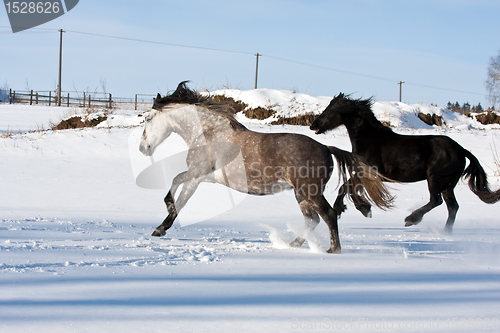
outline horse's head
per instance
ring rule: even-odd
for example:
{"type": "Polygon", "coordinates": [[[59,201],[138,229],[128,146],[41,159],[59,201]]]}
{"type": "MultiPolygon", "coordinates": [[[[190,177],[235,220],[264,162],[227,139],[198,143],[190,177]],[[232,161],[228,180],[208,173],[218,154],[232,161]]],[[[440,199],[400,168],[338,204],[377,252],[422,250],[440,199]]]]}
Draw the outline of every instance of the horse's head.
{"type": "Polygon", "coordinates": [[[310,129],[316,132],[316,134],[321,134],[334,129],[339,126],[344,124],[344,120],[343,113],[345,113],[345,108],[347,105],[347,101],[351,100],[342,93],[332,99],[330,103],[320,116],[317,117],[311,125],[310,129]]]}
{"type": "Polygon", "coordinates": [[[153,108],[152,110],[145,115],[145,122],[144,130],[139,148],[142,153],[147,156],[151,156],[154,152],[157,146],[167,138],[170,136],[173,130],[172,126],[169,121],[168,117],[168,113],[158,109],[153,108]]]}
{"type": "Polygon", "coordinates": [[[243,128],[227,110],[225,105],[218,106],[211,98],[203,95],[186,87],[186,81],[180,83],[175,91],[171,94],[162,97],[159,93],[155,99],[151,111],[146,114],[145,119],[145,126],[139,149],[144,155],[151,156],[159,144],[169,137],[172,132],[178,133],[189,146],[203,143],[199,142],[206,140],[205,135],[211,136],[213,133],[222,131],[221,124],[225,125],[226,129],[233,130],[237,128],[243,128]]]}

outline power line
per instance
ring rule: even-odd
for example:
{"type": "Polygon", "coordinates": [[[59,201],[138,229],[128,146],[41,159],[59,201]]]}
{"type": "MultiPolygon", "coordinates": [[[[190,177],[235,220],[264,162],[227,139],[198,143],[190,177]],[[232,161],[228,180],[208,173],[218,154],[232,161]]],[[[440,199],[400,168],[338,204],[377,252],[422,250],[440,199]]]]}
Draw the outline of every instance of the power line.
{"type": "MultiPolygon", "coordinates": [[[[241,51],[206,47],[189,45],[156,41],[134,38],[101,34],[93,33],[71,30],[65,30],[67,32],[98,37],[115,39],[145,43],[170,46],[187,48],[204,50],[220,52],[233,53],[241,54],[254,55],[254,53],[252,52],[241,51]]],[[[38,28],[32,28],[29,30],[44,30],[48,32],[55,32],[60,31],[56,29],[38,28]]],[[[0,26],[0,27],[5,28],[10,28],[7,26],[0,26]]]]}
{"type": "Polygon", "coordinates": [[[386,81],[392,83],[396,81],[393,79],[376,76],[367,74],[360,73],[344,70],[325,66],[321,65],[317,65],[300,61],[292,60],[263,54],[260,55],[266,57],[273,59],[286,62],[297,64],[310,67],[326,70],[341,73],[351,75],[363,77],[377,80],[386,81]]]}
{"type": "MultiPolygon", "coordinates": [[[[398,81],[394,79],[355,72],[319,65],[288,59],[267,55],[261,55],[262,56],[281,61],[292,63],[309,67],[321,69],[340,73],[350,75],[362,77],[376,80],[389,82],[393,83],[398,81]]],[[[424,88],[446,91],[461,93],[477,95],[484,96],[484,93],[470,92],[459,90],[447,88],[432,86],[418,83],[404,82],[408,85],[424,88]]]]}
{"type": "MultiPolygon", "coordinates": [[[[34,34],[41,34],[56,33],[57,29],[37,28],[33,28],[16,26],[16,28],[25,28],[30,30],[26,30],[18,32],[19,35],[34,34]]],[[[0,31],[0,34],[12,34],[12,28],[9,26],[4,26],[0,25],[0,28],[5,28],[9,30],[4,31],[0,31]]]]}
{"type": "MultiPolygon", "coordinates": [[[[108,38],[128,41],[145,43],[178,47],[202,50],[239,54],[251,55],[256,56],[254,52],[241,51],[207,47],[165,42],[142,39],[93,33],[71,30],[66,30],[67,32],[97,37],[108,38]]],[[[260,57],[265,57],[276,60],[314,68],[350,75],[388,82],[397,82],[399,81],[391,78],[378,76],[362,73],[340,69],[327,66],[314,64],[305,62],[258,53],[260,57]]],[[[434,86],[417,83],[414,83],[406,81],[407,85],[430,89],[483,96],[486,95],[483,93],[471,92],[460,90],[434,86]]],[[[43,30],[47,32],[57,32],[57,29],[33,28],[29,30],[43,30]]],[[[3,28],[8,28],[8,26],[0,26],[3,28]]]]}
{"type": "Polygon", "coordinates": [[[86,35],[94,36],[99,37],[116,39],[130,41],[146,43],[171,46],[187,48],[205,50],[230,53],[245,54],[252,55],[255,53],[250,52],[231,50],[215,48],[206,47],[189,45],[163,42],[142,39],[123,37],[119,36],[115,36],[100,34],[84,32],[71,30],[67,30],[67,32],[86,35]]]}
{"type": "Polygon", "coordinates": [[[460,93],[476,95],[483,96],[488,95],[484,93],[471,92],[453,89],[446,88],[433,86],[415,83],[407,82],[405,83],[408,85],[424,88],[438,90],[453,92],[460,93]]]}

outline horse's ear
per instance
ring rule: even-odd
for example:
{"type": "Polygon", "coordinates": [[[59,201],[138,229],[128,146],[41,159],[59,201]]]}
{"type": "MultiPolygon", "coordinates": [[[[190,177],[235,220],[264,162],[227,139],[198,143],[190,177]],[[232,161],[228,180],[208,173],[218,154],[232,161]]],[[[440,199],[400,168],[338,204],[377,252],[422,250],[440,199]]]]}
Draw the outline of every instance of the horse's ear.
{"type": "Polygon", "coordinates": [[[161,97],[160,93],[158,93],[156,99],[160,99],[161,97]]]}
{"type": "Polygon", "coordinates": [[[339,98],[341,99],[344,98],[344,94],[342,92],[340,93],[335,97],[336,99],[339,98]]]}

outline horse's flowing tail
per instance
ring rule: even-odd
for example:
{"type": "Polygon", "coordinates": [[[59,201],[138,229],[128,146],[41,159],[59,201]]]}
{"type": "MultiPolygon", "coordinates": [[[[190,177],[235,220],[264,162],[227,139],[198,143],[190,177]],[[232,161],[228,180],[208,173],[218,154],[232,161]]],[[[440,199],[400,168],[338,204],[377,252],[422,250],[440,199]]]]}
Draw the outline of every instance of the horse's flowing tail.
{"type": "Polygon", "coordinates": [[[331,146],[328,147],[337,162],[339,167],[339,178],[343,179],[344,184],[348,180],[348,176],[350,176],[352,187],[352,193],[357,195],[362,199],[374,205],[383,210],[391,208],[394,200],[394,198],[390,193],[383,181],[391,181],[378,173],[377,170],[371,167],[359,156],[353,153],[331,146]]]}
{"type": "Polygon", "coordinates": [[[468,184],[471,191],[478,196],[480,200],[486,203],[491,204],[498,202],[500,199],[500,189],[494,192],[490,190],[486,174],[484,170],[475,156],[471,153],[465,149],[464,150],[465,155],[469,160],[470,162],[468,166],[464,171],[462,176],[465,178],[469,178],[469,182],[468,184]]]}

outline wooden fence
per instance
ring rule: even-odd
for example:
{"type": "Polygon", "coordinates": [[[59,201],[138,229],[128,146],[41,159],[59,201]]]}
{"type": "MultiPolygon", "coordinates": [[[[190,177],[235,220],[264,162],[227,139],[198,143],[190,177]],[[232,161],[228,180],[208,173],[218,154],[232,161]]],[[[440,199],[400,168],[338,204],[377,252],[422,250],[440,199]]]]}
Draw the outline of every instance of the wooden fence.
{"type": "MultiPolygon", "coordinates": [[[[123,108],[128,109],[133,107],[136,110],[143,110],[151,108],[155,95],[141,94],[135,94],[135,98],[127,98],[113,97],[111,93],[91,92],[62,92],[60,105],[67,107],[74,107],[91,109],[92,108],[105,108],[103,109],[123,108]]],[[[17,91],[10,89],[8,92],[8,103],[13,104],[45,105],[52,106],[59,106],[57,93],[52,91],[17,91]]]]}

